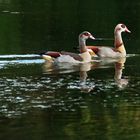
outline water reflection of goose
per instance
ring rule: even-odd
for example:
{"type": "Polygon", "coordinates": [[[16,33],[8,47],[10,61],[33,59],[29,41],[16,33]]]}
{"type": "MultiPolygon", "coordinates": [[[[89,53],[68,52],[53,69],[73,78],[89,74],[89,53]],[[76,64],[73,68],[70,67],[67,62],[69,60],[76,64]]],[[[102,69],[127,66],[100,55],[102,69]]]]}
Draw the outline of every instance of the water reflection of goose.
{"type": "Polygon", "coordinates": [[[57,52],[51,51],[43,53],[42,56],[44,59],[50,62],[74,62],[72,63],[77,62],[90,62],[91,60],[91,56],[88,50],[87,51],[86,40],[90,38],[92,39],[96,39],[91,35],[92,34],[86,31],[85,31],[83,32],[79,35],[79,40],[80,54],[73,53],[69,52],[57,52]]]}
{"type": "Polygon", "coordinates": [[[124,68],[124,63],[125,65],[126,58],[122,58],[120,59],[116,62],[115,63],[115,73],[114,78],[119,88],[123,88],[127,86],[128,84],[128,79],[126,79],[122,78],[122,72],[124,68]]]}
{"type": "Polygon", "coordinates": [[[86,81],[88,76],[87,72],[91,70],[91,69],[95,69],[96,67],[96,65],[91,63],[85,63],[81,64],[79,68],[80,68],[80,85],[81,91],[85,92],[89,92],[93,90],[94,90],[95,85],[87,83],[87,81],[86,81]]]}
{"type": "Polygon", "coordinates": [[[73,63],[56,63],[48,62],[48,61],[44,63],[42,67],[43,71],[43,73],[48,74],[60,74],[69,73],[77,71],[79,71],[79,62],[78,64],[76,63],[77,64],[73,63]]]}
{"type": "Polygon", "coordinates": [[[95,83],[92,81],[89,82],[87,79],[89,71],[98,68],[108,68],[114,64],[115,73],[114,76],[115,81],[119,88],[123,88],[127,86],[128,82],[128,79],[126,79],[122,78],[122,72],[124,68],[124,64],[125,64],[126,59],[125,57],[123,58],[112,59],[106,58],[108,59],[103,59],[103,60],[91,63],[80,63],[76,64],[70,63],[51,63],[45,62],[43,65],[43,72],[46,74],[62,74],[66,73],[79,72],[80,80],[80,82],[78,86],[75,86],[79,89],[84,92],[89,92],[95,89],[95,83]]]}
{"type": "MultiPolygon", "coordinates": [[[[95,86],[94,85],[92,81],[91,83],[87,82],[88,73],[87,75],[88,71],[95,69],[98,64],[96,63],[81,63],[77,64],[69,63],[51,63],[45,62],[43,65],[43,73],[46,74],[63,74],[67,73],[78,72],[80,77],[80,81],[77,83],[79,83],[78,86],[75,86],[79,89],[84,92],[89,92],[94,89],[95,86]]],[[[74,84],[73,82],[72,84],[74,84]]]]}
{"type": "Polygon", "coordinates": [[[87,72],[91,70],[91,69],[95,69],[97,66],[97,68],[110,67],[111,64],[114,64],[115,73],[114,75],[114,79],[117,85],[120,89],[125,88],[128,84],[128,79],[122,78],[123,68],[124,70],[124,65],[126,61],[126,57],[122,57],[124,58],[111,59],[107,58],[109,59],[104,59],[104,60],[97,63],[92,66],[90,63],[82,64],[80,68],[80,78],[81,84],[80,82],[81,88],[81,90],[84,91],[89,92],[95,88],[95,85],[86,84],[87,76],[88,78],[87,72]]]}
{"type": "Polygon", "coordinates": [[[112,67],[112,64],[114,64],[115,73],[114,76],[115,81],[117,84],[119,88],[123,88],[127,86],[128,84],[128,79],[126,79],[122,78],[123,70],[125,66],[126,58],[127,57],[123,57],[121,58],[114,58],[116,59],[107,58],[101,59],[100,63],[98,64],[98,68],[107,68],[112,67]]]}

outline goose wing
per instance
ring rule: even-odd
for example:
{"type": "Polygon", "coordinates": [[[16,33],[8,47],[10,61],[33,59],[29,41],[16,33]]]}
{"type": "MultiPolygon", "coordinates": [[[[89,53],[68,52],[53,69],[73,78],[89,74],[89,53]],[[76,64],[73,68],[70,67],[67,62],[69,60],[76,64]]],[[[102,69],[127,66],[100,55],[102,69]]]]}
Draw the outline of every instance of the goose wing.
{"type": "Polygon", "coordinates": [[[76,60],[81,61],[83,61],[83,59],[80,55],[75,53],[67,52],[62,51],[61,54],[64,55],[68,55],[72,57],[76,60]]]}

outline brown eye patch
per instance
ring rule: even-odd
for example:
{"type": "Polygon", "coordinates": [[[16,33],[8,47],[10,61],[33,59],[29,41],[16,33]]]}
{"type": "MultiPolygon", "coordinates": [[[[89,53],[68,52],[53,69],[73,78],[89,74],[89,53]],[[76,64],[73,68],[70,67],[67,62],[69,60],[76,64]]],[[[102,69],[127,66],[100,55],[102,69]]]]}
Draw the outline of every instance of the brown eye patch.
{"type": "Polygon", "coordinates": [[[127,27],[123,24],[120,26],[123,28],[127,27]]]}
{"type": "Polygon", "coordinates": [[[85,36],[89,36],[89,33],[84,33],[85,36]]]}

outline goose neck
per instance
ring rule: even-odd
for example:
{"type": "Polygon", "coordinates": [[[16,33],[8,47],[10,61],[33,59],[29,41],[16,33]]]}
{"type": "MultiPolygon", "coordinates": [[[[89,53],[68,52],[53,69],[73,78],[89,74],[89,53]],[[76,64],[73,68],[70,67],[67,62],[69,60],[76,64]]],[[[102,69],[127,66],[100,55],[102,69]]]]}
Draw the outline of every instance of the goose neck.
{"type": "Polygon", "coordinates": [[[114,43],[115,48],[117,48],[123,44],[123,42],[121,32],[117,31],[119,32],[115,32],[114,34],[115,38],[114,43]]]}
{"type": "Polygon", "coordinates": [[[79,38],[79,42],[80,52],[82,53],[87,51],[86,44],[86,40],[82,38],[79,38]]]}

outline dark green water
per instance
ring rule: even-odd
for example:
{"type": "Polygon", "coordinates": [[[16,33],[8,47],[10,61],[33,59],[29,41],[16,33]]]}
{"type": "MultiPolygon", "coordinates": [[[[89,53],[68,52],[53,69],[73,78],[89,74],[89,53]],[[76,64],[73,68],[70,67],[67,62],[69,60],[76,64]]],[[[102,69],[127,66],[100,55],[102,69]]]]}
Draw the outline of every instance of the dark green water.
{"type": "Polygon", "coordinates": [[[103,1],[91,0],[82,1],[78,0],[44,0],[40,1],[24,0],[0,0],[0,140],[13,140],[18,139],[23,140],[27,139],[34,140],[56,140],[54,139],[66,140],[140,140],[140,67],[139,63],[140,57],[140,13],[140,2],[137,0],[134,1],[124,0],[103,1]],[[123,38],[128,55],[124,64],[119,61],[110,63],[107,59],[101,62],[92,62],[92,64],[80,65],[65,64],[53,65],[44,62],[37,54],[45,50],[63,50],[77,52],[73,48],[78,45],[78,36],[81,31],[88,30],[96,37],[105,39],[100,41],[92,41],[88,40],[86,44],[105,45],[113,45],[113,30],[117,23],[125,23],[131,31],[131,34],[123,34],[123,38]],[[119,63],[122,67],[115,68],[119,63]],[[121,79],[116,79],[119,75],[121,79]]]}

